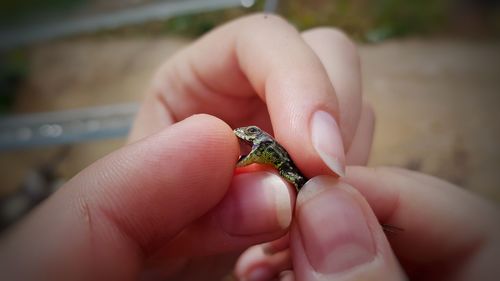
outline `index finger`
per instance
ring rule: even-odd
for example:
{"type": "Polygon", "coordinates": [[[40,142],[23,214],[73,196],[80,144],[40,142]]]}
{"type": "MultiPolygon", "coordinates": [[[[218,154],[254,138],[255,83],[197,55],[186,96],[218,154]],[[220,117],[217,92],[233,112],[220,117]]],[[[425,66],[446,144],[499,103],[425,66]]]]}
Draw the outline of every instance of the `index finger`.
{"type": "Polygon", "coordinates": [[[499,219],[498,211],[492,205],[451,184],[433,177],[410,171],[393,168],[376,168],[348,167],[349,175],[342,180],[356,188],[367,200],[381,223],[392,225],[404,229],[393,234],[389,234],[389,238],[396,254],[404,262],[420,270],[424,267],[435,266],[444,266],[450,262],[458,263],[465,256],[469,256],[481,252],[481,248],[486,248],[490,239],[498,234],[499,228],[495,222],[499,219]]]}
{"type": "Polygon", "coordinates": [[[352,139],[352,130],[343,130],[335,91],[324,67],[315,53],[295,28],[281,18],[271,15],[255,15],[246,17],[223,26],[205,36],[183,51],[164,65],[155,79],[155,90],[153,95],[165,104],[171,118],[170,122],[174,122],[196,113],[203,112],[217,116],[227,122],[233,127],[257,124],[268,130],[271,124],[277,139],[290,153],[299,166],[308,176],[330,173],[343,174],[345,159],[343,141],[352,139]]]}

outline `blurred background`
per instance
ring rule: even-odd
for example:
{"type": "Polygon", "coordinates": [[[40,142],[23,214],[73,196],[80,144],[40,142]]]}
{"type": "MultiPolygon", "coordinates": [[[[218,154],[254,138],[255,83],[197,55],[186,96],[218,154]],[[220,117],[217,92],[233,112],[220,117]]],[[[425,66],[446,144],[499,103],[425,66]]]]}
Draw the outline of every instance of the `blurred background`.
{"type": "Polygon", "coordinates": [[[413,1],[391,0],[271,0],[265,1],[235,0],[56,0],[3,0],[0,4],[0,230],[11,224],[77,173],[97,159],[123,145],[132,120],[153,73],[160,63],[204,33],[218,25],[246,14],[262,11],[278,13],[302,30],[317,26],[336,26],[348,33],[358,44],[362,61],[364,95],[374,106],[377,117],[376,132],[370,165],[394,165],[431,174],[448,180],[498,203],[500,199],[500,47],[500,5],[494,0],[429,0],[413,1]]]}

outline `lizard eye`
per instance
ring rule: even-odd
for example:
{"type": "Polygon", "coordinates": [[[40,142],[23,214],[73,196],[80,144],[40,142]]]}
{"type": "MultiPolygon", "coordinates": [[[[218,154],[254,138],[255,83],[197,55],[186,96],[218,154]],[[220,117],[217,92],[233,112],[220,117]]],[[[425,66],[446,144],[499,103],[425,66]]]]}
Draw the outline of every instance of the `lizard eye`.
{"type": "Polygon", "coordinates": [[[258,129],[255,127],[249,127],[247,130],[248,133],[254,134],[258,132],[258,129]]]}

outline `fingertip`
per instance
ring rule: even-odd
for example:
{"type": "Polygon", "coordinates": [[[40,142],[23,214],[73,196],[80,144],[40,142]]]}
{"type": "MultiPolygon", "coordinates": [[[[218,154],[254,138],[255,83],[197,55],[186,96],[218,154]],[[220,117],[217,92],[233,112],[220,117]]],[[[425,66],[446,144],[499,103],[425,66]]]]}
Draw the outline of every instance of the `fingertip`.
{"type": "Polygon", "coordinates": [[[226,175],[228,171],[232,171],[240,153],[238,141],[230,126],[220,119],[214,116],[206,114],[195,114],[165,129],[159,133],[147,138],[151,142],[139,150],[142,156],[147,156],[141,153],[145,150],[155,150],[148,153],[149,162],[155,162],[152,168],[156,171],[163,169],[171,169],[174,162],[179,166],[185,166],[184,171],[196,171],[193,169],[189,169],[189,166],[201,166],[200,173],[205,174],[218,174],[222,172],[226,175]]]}
{"type": "MultiPolygon", "coordinates": [[[[302,35],[308,42],[313,44],[316,43],[325,45],[325,39],[329,41],[326,46],[336,45],[340,45],[350,50],[357,50],[357,47],[347,34],[340,29],[332,27],[321,26],[319,27],[312,28],[303,32],[302,35]]],[[[359,57],[356,53],[354,57],[359,57]]]]}
{"type": "Polygon", "coordinates": [[[366,165],[369,159],[373,141],[374,130],[375,126],[375,115],[373,109],[371,105],[365,102],[362,109],[360,119],[356,129],[356,131],[351,144],[346,154],[346,163],[349,165],[366,165]]]}
{"type": "Polygon", "coordinates": [[[310,124],[311,130],[311,138],[313,146],[319,156],[327,167],[334,173],[339,176],[345,176],[345,152],[341,133],[338,125],[334,117],[326,111],[317,111],[312,116],[310,124]]]}
{"type": "Polygon", "coordinates": [[[273,280],[283,271],[291,268],[291,263],[290,250],[286,249],[271,255],[265,252],[261,244],[249,248],[240,256],[236,264],[234,272],[238,280],[255,281],[260,281],[273,280]]]}
{"type": "Polygon", "coordinates": [[[155,134],[117,150],[84,170],[70,182],[74,190],[80,190],[88,199],[94,213],[98,213],[119,231],[128,236],[149,254],[159,241],[167,239],[176,234],[178,230],[209,211],[218,204],[229,187],[238,153],[238,145],[230,127],[218,118],[204,114],[189,117],[155,134]]]}
{"type": "Polygon", "coordinates": [[[253,172],[234,175],[231,181],[230,186],[224,197],[213,210],[173,240],[163,252],[168,253],[182,253],[182,255],[211,255],[226,252],[245,249],[252,245],[277,239],[285,234],[291,222],[293,208],[295,200],[294,195],[295,189],[276,174],[268,172],[253,172]]]}
{"type": "Polygon", "coordinates": [[[254,235],[277,232],[287,229],[291,223],[294,198],[293,192],[288,184],[279,176],[269,172],[256,172],[254,173],[245,173],[234,176],[229,191],[218,206],[216,211],[222,228],[230,235],[254,235]]]}
{"type": "Polygon", "coordinates": [[[331,280],[356,280],[361,276],[368,278],[362,280],[378,280],[383,277],[395,280],[400,277],[401,272],[383,232],[375,216],[364,199],[354,188],[331,177],[323,176],[311,179],[304,187],[304,194],[299,195],[297,210],[297,227],[292,228],[292,241],[295,258],[307,261],[305,266],[299,265],[299,276],[307,275],[308,270],[331,280]]]}
{"type": "Polygon", "coordinates": [[[206,141],[210,144],[215,144],[224,148],[227,154],[236,155],[239,153],[239,147],[237,139],[233,132],[233,129],[224,121],[212,115],[206,114],[195,114],[172,126],[181,126],[187,129],[187,136],[182,136],[188,139],[196,138],[198,139],[202,139],[206,141]]]}
{"type": "Polygon", "coordinates": [[[386,167],[374,167],[348,166],[347,171],[347,176],[341,179],[344,182],[351,186],[358,191],[369,204],[371,208],[376,215],[380,222],[392,224],[394,221],[388,221],[389,219],[393,220],[395,215],[399,210],[402,198],[401,191],[396,187],[401,186],[408,185],[408,183],[400,184],[399,178],[395,177],[390,173],[391,169],[386,167]]]}

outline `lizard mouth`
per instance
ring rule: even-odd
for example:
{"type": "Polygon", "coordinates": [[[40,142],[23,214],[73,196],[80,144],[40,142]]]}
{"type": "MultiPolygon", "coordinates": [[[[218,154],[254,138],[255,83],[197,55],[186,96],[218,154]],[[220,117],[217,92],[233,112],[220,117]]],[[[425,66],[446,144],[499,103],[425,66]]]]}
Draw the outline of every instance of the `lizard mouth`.
{"type": "Polygon", "coordinates": [[[252,145],[248,142],[239,138],[238,139],[240,150],[240,155],[239,159],[243,158],[244,157],[250,153],[252,149],[252,145]]]}

